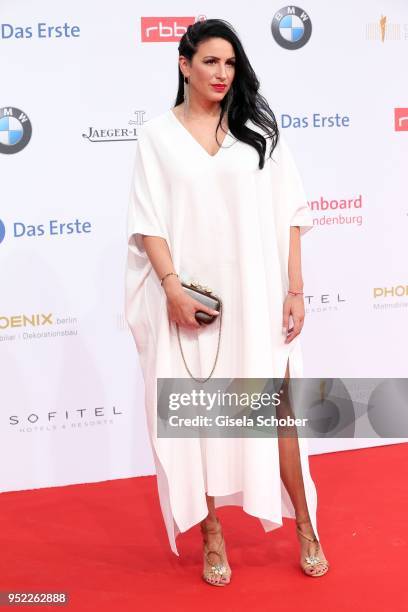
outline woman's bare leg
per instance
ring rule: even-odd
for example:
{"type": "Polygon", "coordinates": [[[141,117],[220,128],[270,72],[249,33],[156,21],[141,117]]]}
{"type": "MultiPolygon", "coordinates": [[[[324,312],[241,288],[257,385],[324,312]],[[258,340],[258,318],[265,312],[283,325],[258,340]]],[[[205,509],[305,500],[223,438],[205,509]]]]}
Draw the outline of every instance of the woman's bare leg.
{"type": "Polygon", "coordinates": [[[214,497],[212,496],[208,496],[206,492],[206,499],[208,510],[208,514],[206,518],[201,522],[203,522],[207,523],[209,525],[214,524],[216,521],[216,514],[214,501],[214,497]]]}
{"type": "Polygon", "coordinates": [[[217,564],[224,563],[227,568],[227,574],[222,577],[219,576],[211,578],[213,582],[229,582],[231,573],[231,569],[228,563],[225,544],[222,544],[222,537],[215,510],[214,497],[206,494],[206,498],[208,510],[208,515],[201,523],[205,531],[203,535],[204,538],[209,550],[214,550],[219,551],[222,557],[214,553],[209,553],[208,558],[208,563],[204,559],[204,571],[209,572],[209,564],[217,564]]]}
{"type": "MultiPolygon", "coordinates": [[[[283,434],[278,437],[280,464],[280,474],[294,507],[296,515],[296,520],[301,521],[310,519],[307,506],[301,467],[298,439],[294,432],[294,428],[288,427],[278,427],[278,433],[283,434]]],[[[294,416],[286,394],[284,400],[278,412],[277,417],[294,416]]],[[[286,392],[289,379],[289,366],[287,365],[285,376],[286,392]]]]}
{"type": "MultiPolygon", "coordinates": [[[[315,536],[307,506],[302,472],[298,439],[295,427],[278,427],[279,439],[280,472],[281,478],[288,492],[294,507],[297,522],[303,523],[300,528],[303,533],[311,537],[315,536]]],[[[287,365],[285,376],[284,387],[285,392],[283,401],[277,412],[277,417],[295,416],[292,411],[287,393],[287,387],[289,380],[289,365],[287,365]]],[[[306,555],[313,554],[315,547],[299,535],[302,558],[306,555]]],[[[312,573],[320,573],[323,569],[318,565],[315,570],[311,570],[312,573]]],[[[322,547],[319,556],[323,559],[325,559],[322,547]]]]}

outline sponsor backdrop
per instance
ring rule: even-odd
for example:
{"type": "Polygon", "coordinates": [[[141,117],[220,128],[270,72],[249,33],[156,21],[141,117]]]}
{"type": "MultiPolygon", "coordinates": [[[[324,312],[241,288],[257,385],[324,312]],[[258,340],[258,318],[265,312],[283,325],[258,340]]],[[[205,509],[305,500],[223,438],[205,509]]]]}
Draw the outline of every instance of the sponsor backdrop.
{"type": "MultiPolygon", "coordinates": [[[[267,98],[294,153],[304,181],[316,228],[303,240],[306,320],[302,334],[306,377],[406,377],[407,314],[408,310],[406,164],[408,149],[408,95],[404,61],[408,50],[408,7],[403,0],[329,3],[313,0],[299,6],[261,1],[245,6],[231,2],[137,2],[118,0],[113,8],[109,2],[2,0],[0,42],[1,87],[0,94],[0,234],[1,468],[0,486],[2,491],[86,482],[154,473],[143,408],[143,384],[135,345],[124,319],[124,278],[126,247],[126,216],[132,167],[139,126],[175,103],[177,80],[177,42],[188,24],[200,18],[226,18],[238,31],[267,98]]],[[[374,438],[355,440],[310,440],[312,453],[391,442],[374,438]]]]}

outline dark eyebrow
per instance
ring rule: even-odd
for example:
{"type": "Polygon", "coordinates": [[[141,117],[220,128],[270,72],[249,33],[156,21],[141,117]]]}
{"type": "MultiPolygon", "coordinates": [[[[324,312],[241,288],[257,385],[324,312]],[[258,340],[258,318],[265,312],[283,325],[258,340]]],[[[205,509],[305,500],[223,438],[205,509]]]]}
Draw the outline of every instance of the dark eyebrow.
{"type": "MultiPolygon", "coordinates": [[[[212,58],[213,59],[220,59],[219,57],[215,56],[206,56],[202,59],[212,58]]],[[[235,56],[231,56],[233,57],[228,58],[228,60],[235,59],[236,59],[235,56]]]]}

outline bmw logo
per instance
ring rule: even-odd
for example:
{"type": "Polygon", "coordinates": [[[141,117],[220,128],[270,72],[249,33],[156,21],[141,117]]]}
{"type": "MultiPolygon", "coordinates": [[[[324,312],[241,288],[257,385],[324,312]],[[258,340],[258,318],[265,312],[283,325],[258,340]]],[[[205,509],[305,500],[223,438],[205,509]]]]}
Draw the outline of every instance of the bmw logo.
{"type": "Polygon", "coordinates": [[[0,218],[0,243],[4,240],[5,234],[5,228],[4,224],[0,218]]]}
{"type": "Polygon", "coordinates": [[[32,132],[31,122],[25,113],[19,109],[14,107],[5,107],[0,109],[0,153],[10,154],[17,153],[23,149],[27,145],[30,140],[32,132]]]}
{"type": "Polygon", "coordinates": [[[295,50],[304,46],[310,39],[312,31],[312,26],[311,21],[307,13],[302,9],[295,6],[289,5],[276,12],[272,20],[271,27],[272,34],[276,42],[282,47],[286,49],[295,50]]]}

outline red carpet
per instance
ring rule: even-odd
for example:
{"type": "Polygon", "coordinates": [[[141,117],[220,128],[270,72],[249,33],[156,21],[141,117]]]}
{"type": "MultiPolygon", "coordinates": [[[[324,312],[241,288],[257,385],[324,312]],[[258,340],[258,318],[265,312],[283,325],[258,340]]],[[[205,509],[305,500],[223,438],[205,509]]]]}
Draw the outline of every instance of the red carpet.
{"type": "MultiPolygon", "coordinates": [[[[323,578],[310,578],[302,574],[298,565],[299,549],[292,520],[285,518],[283,528],[265,534],[260,523],[237,507],[225,507],[218,510],[223,526],[233,574],[231,585],[222,589],[206,585],[200,578],[202,564],[201,539],[198,525],[178,537],[179,559],[170,551],[159,508],[155,477],[145,477],[90,484],[0,494],[1,562],[0,591],[67,591],[71,602],[62,608],[70,610],[123,611],[217,610],[222,611],[260,610],[289,611],[408,611],[407,566],[407,526],[408,504],[407,479],[408,445],[401,444],[320,455],[310,457],[311,472],[318,491],[318,528],[324,550],[332,568],[323,578]]],[[[44,609],[37,606],[25,606],[18,609],[44,609]]]]}

